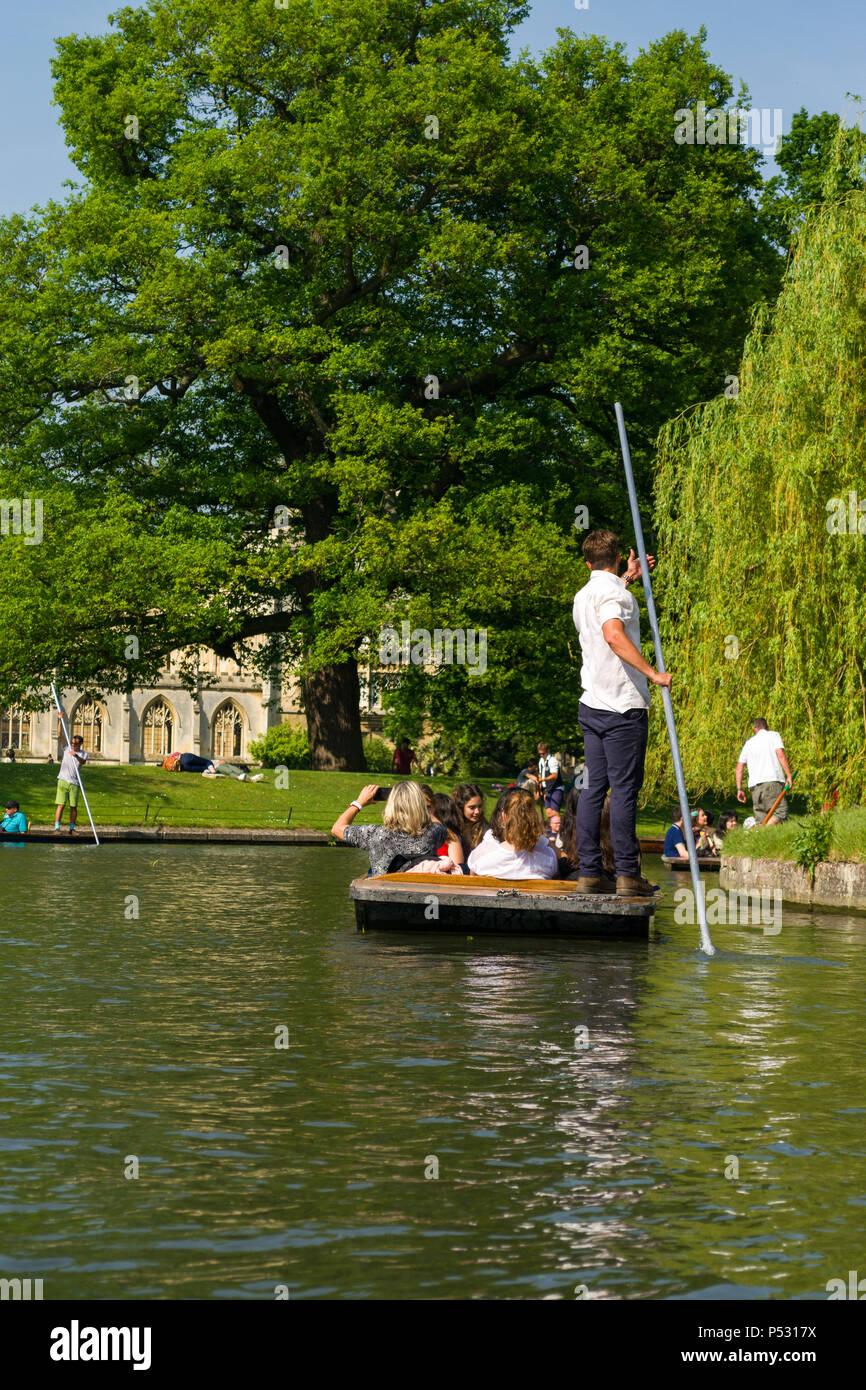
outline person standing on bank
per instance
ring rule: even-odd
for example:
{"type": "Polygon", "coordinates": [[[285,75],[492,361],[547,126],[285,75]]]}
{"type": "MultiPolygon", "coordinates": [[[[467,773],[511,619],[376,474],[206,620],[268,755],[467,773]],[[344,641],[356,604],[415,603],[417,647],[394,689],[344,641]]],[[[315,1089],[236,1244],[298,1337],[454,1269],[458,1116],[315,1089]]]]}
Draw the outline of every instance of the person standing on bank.
{"type": "MultiPolygon", "coordinates": [[[[637,798],[643,782],[650,700],[649,683],[670,688],[672,674],[659,672],[641,654],[639,609],[628,587],[640,577],[640,564],[632,548],[624,575],[619,577],[621,540],[609,530],[589,532],[581,547],[590,573],[588,582],[575,596],[573,614],[582,652],[582,691],[578,713],[588,773],[578,806],[576,833],[580,877],[577,881],[579,891],[634,896],[650,896],[656,889],[640,873],[640,852],[636,829],[637,798]],[[601,813],[609,786],[610,790],[610,829],[616,875],[615,882],[603,873],[600,839],[601,813]]],[[[646,556],[650,569],[655,565],[654,557],[646,556]]]]}
{"type": "Polygon", "coordinates": [[[555,756],[550,754],[547,743],[539,741],[537,748],[539,759],[539,782],[543,794],[545,810],[548,819],[560,813],[564,793],[564,789],[559,761],[555,756]]]}
{"type": "MultiPolygon", "coordinates": [[[[784,749],[783,741],[778,732],[769,730],[767,722],[764,718],[755,718],[752,722],[754,733],[743,745],[735,770],[738,802],[744,803],[747,798],[742,786],[744,766],[748,768],[748,785],[751,792],[755,819],[760,823],[782,791],[785,782],[791,782],[791,771],[784,749]]],[[[788,816],[787,800],[783,797],[767,824],[772,825],[786,820],[788,816]]]]}

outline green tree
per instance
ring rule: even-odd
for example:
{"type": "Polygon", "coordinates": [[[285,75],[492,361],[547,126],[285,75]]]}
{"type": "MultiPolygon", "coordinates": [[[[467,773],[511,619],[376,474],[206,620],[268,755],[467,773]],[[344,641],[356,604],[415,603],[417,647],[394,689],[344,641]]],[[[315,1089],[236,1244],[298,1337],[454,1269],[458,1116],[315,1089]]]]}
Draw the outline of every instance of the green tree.
{"type": "MultiPolygon", "coordinates": [[[[773,314],[761,314],[746,344],[737,399],[713,400],[675,421],[662,435],[657,490],[659,544],[665,560],[656,588],[687,776],[695,791],[732,789],[734,764],[753,715],[764,716],[782,733],[800,793],[822,800],[835,784],[843,801],[861,802],[866,794],[866,657],[863,636],[863,594],[866,587],[866,505],[863,464],[866,441],[866,191],[859,190],[812,208],[799,235],[783,290],[773,314]]],[[[647,793],[674,790],[669,755],[661,734],[649,751],[647,793]]]]}
{"type": "Polygon", "coordinates": [[[844,122],[838,114],[825,111],[811,116],[802,106],[792,117],[790,131],[781,137],[775,159],[783,173],[766,181],[761,199],[762,211],[768,233],[782,246],[788,246],[810,207],[818,205],[827,197],[836,198],[845,192],[863,187],[866,180],[866,162],[863,157],[862,133],[859,124],[844,122]]]}
{"type": "MultiPolygon", "coordinates": [[[[629,63],[621,46],[566,32],[540,62],[508,59],[507,36],[527,8],[504,0],[345,0],[325,13],[314,1],[158,0],[117,13],[112,34],[60,39],[54,71],[66,141],[85,182],[65,202],[0,224],[0,430],[3,495],[44,499],[43,544],[15,542],[18,579],[0,618],[0,694],[32,699],[49,674],[65,685],[121,689],[148,679],[172,649],[206,646],[269,670],[277,660],[299,664],[314,768],[362,765],[357,652],[412,601],[437,626],[501,624],[500,661],[535,668],[543,657],[566,663],[576,503],[588,506],[591,525],[624,519],[610,402],[619,396],[628,410],[640,486],[647,495],[652,441],[666,417],[718,388],[738,355],[751,308],[774,289],[778,266],[755,213],[759,156],[745,147],[676,145],[674,111],[702,100],[719,106],[732,97],[731,80],[708,60],[701,35],[670,34],[629,63]],[[454,526],[527,592],[481,594],[466,565],[441,564],[430,583],[408,559],[436,551],[454,526]],[[528,566],[522,541],[501,522],[503,489],[547,529],[528,566]],[[536,626],[565,602],[552,649],[537,641],[536,626]]],[[[504,665],[491,678],[504,704],[521,694],[504,665]]],[[[551,723],[572,717],[569,693],[551,723]]]]}

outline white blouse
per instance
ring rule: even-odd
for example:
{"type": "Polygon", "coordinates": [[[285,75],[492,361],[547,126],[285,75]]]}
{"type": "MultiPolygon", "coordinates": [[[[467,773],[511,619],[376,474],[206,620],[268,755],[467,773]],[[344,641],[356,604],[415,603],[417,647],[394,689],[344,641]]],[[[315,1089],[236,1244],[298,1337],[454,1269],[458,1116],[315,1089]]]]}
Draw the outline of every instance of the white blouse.
{"type": "Polygon", "coordinates": [[[514,849],[511,844],[497,840],[491,830],[487,830],[478,846],[470,854],[467,862],[471,874],[511,879],[551,879],[556,877],[558,865],[556,854],[545,837],[540,835],[532,851],[514,849]]]}

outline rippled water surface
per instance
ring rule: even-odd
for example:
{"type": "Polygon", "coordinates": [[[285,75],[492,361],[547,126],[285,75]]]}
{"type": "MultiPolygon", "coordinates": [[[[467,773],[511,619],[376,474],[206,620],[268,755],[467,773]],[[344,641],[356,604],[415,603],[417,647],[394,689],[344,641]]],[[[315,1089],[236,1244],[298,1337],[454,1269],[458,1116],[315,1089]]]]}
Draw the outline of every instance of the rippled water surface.
{"type": "Polygon", "coordinates": [[[864,1266],[866,1102],[863,1083],[866,917],[785,909],[778,936],[745,925],[713,928],[719,955],[708,961],[695,948],[697,929],[673,922],[672,877],[656,862],[666,896],[650,943],[591,943],[356,933],[347,882],[367,864],[355,851],[292,848],[85,846],[0,845],[3,1009],[0,1039],[0,1276],[43,1278],[45,1298],[269,1298],[284,1284],[293,1298],[573,1298],[579,1284],[594,1298],[825,1296],[826,1280],[864,1266]]]}

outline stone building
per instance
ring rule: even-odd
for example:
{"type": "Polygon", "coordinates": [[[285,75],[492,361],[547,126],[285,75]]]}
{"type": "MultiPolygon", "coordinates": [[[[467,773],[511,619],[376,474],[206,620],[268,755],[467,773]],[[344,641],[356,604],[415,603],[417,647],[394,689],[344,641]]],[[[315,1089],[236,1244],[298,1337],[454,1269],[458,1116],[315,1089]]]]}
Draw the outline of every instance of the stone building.
{"type": "MultiPolygon", "coordinates": [[[[69,722],[70,733],[81,735],[90,758],[112,764],[159,763],[170,751],[192,752],[201,756],[235,760],[249,759],[251,742],[263,736],[270,726],[282,723],[305,727],[298,682],[289,674],[267,681],[257,672],[244,672],[235,661],[207,652],[201,654],[202,687],[192,694],[180,680],[175,655],[156,685],[94,699],[73,689],[58,692],[69,722]]],[[[44,710],[30,711],[0,706],[0,752],[5,756],[10,747],[21,761],[46,761],[49,756],[58,759],[57,715],[48,696],[44,710]]],[[[382,735],[381,685],[372,670],[361,668],[361,720],[363,733],[382,735]]]]}

